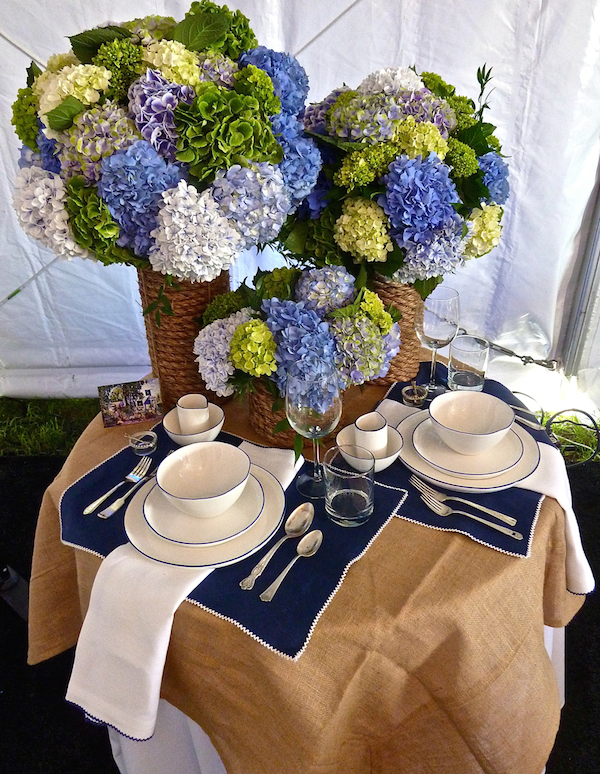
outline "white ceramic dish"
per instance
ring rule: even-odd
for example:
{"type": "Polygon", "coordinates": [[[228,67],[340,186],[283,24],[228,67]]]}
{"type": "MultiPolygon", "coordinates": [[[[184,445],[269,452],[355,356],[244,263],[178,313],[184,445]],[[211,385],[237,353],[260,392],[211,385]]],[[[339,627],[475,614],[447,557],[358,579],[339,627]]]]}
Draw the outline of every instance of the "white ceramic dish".
{"type": "Polygon", "coordinates": [[[285,510],[285,497],[283,489],[275,477],[263,468],[253,465],[252,474],[260,483],[265,493],[265,506],[256,522],[241,534],[227,541],[214,545],[185,545],[173,542],[161,537],[148,526],[143,514],[143,503],[153,485],[152,481],[144,485],[134,494],[125,514],[125,531],[132,545],[144,555],[161,562],[177,566],[200,567],[223,566],[233,564],[256,552],[266,544],[281,524],[285,510]]]}
{"type": "MultiPolygon", "coordinates": [[[[397,458],[403,445],[403,440],[401,434],[394,428],[388,425],[387,429],[388,433],[387,449],[382,453],[374,454],[375,460],[374,472],[376,473],[385,469],[391,465],[397,458]]],[[[354,444],[359,445],[355,439],[354,423],[343,428],[336,436],[336,445],[343,445],[354,444]]]]}
{"type": "Polygon", "coordinates": [[[510,488],[529,476],[538,467],[540,459],[540,453],[538,445],[534,438],[523,428],[515,424],[513,428],[523,442],[524,450],[522,458],[516,465],[509,470],[497,476],[468,480],[445,473],[426,462],[415,450],[413,443],[413,435],[416,428],[429,417],[427,411],[422,411],[410,415],[400,422],[398,429],[404,440],[404,444],[399,454],[400,459],[408,469],[417,474],[433,485],[439,485],[452,491],[474,493],[483,491],[492,492],[510,488]]]}
{"type": "Polygon", "coordinates": [[[215,519],[198,519],[173,508],[157,486],[152,487],[143,504],[143,515],[149,526],[160,536],[173,542],[194,545],[211,545],[227,541],[249,529],[259,517],[264,507],[265,500],[263,488],[258,480],[251,473],[243,493],[233,506],[215,519]]]}
{"type": "Polygon", "coordinates": [[[184,434],[181,431],[176,407],[168,412],[163,418],[163,426],[168,436],[176,443],[180,446],[211,441],[216,439],[223,425],[225,416],[222,408],[214,404],[208,403],[209,417],[206,429],[198,433],[184,434]]]}
{"type": "Polygon", "coordinates": [[[429,418],[415,428],[412,439],[415,450],[423,460],[444,473],[464,478],[471,478],[494,477],[506,472],[515,466],[523,456],[524,452],[523,442],[518,434],[511,429],[505,437],[492,449],[477,455],[461,455],[450,448],[441,440],[429,418]]]}
{"type": "Polygon", "coordinates": [[[429,415],[437,432],[445,443],[455,451],[465,455],[476,455],[492,449],[504,438],[514,423],[514,411],[509,405],[494,395],[475,391],[450,391],[435,397],[429,407],[429,415]]]}

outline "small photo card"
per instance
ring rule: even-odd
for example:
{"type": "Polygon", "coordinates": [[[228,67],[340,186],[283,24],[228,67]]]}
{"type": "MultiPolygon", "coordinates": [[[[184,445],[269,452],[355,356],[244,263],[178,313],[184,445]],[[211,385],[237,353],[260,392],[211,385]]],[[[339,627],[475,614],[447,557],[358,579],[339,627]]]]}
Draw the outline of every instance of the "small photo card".
{"type": "Polygon", "coordinates": [[[132,424],[152,419],[159,419],[162,415],[162,406],[158,379],[144,379],[139,381],[100,386],[98,390],[103,423],[105,427],[112,427],[125,424],[132,424]]]}

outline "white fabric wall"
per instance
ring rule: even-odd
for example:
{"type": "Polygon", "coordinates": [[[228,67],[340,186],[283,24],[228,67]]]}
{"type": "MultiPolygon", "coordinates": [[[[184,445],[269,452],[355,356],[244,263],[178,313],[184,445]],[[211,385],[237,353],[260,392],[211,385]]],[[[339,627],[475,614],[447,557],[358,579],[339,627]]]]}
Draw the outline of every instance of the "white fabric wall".
{"type": "MultiPolygon", "coordinates": [[[[338,85],[356,86],[369,72],[382,67],[415,65],[420,70],[433,70],[457,87],[458,93],[477,97],[476,68],[484,63],[493,68],[490,120],[495,124],[510,165],[512,195],[505,209],[502,245],[490,254],[471,262],[445,281],[461,292],[462,325],[518,352],[536,357],[554,356],[566,305],[571,303],[577,259],[586,235],[585,214],[595,185],[600,149],[600,0],[580,0],[572,5],[561,0],[358,0],[304,0],[239,0],[227,4],[246,13],[261,44],[296,54],[311,79],[310,101],[318,101],[338,85]]],[[[106,267],[81,260],[58,262],[0,309],[0,395],[95,394],[95,385],[145,375],[149,362],[134,270],[123,267],[106,267]]],[[[110,20],[119,21],[154,13],[182,18],[190,2],[97,0],[93,3],[80,0],[4,0],[0,8],[0,55],[4,66],[0,90],[0,137],[3,174],[0,178],[1,300],[53,257],[22,234],[11,206],[11,189],[17,166],[19,143],[10,125],[11,107],[32,57],[43,65],[51,54],[68,50],[67,36],[110,20]]],[[[590,345],[584,368],[595,370],[600,363],[600,348],[590,345]]]]}

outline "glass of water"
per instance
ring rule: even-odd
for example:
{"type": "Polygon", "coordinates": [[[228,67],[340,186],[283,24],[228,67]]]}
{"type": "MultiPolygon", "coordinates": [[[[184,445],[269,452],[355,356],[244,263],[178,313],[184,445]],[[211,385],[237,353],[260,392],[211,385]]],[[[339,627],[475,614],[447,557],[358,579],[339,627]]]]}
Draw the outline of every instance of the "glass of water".
{"type": "Polygon", "coordinates": [[[375,460],[372,453],[362,447],[350,444],[332,447],[324,454],[323,469],[325,484],[325,509],[330,520],[341,526],[352,527],[364,524],[372,514],[374,505],[374,482],[373,477],[375,460]]]}
{"type": "Polygon", "coordinates": [[[462,390],[481,391],[483,387],[489,354],[489,342],[483,338],[471,335],[459,335],[451,342],[448,365],[448,387],[452,390],[462,390]]]}

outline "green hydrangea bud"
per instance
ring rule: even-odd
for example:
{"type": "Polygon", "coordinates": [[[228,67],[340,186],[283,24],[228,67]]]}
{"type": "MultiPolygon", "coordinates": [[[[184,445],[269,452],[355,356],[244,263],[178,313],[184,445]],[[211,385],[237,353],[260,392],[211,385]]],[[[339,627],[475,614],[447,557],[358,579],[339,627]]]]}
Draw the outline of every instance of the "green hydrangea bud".
{"type": "Polygon", "coordinates": [[[142,70],[142,48],[126,39],[115,39],[115,40],[102,44],[93,60],[94,64],[110,70],[112,74],[109,87],[106,93],[107,97],[114,100],[126,103],[129,86],[138,78],[142,70]]]}
{"type": "Polygon", "coordinates": [[[380,298],[375,292],[365,289],[363,298],[360,304],[360,311],[366,315],[372,322],[378,326],[384,336],[391,330],[393,323],[391,315],[386,311],[380,298]]]}
{"type": "Polygon", "coordinates": [[[262,297],[267,299],[276,298],[283,300],[292,298],[293,288],[300,274],[300,270],[291,267],[274,268],[274,270],[263,276],[262,281],[262,297]]]}
{"type": "Polygon", "coordinates": [[[197,0],[191,4],[190,10],[186,14],[186,18],[191,15],[211,13],[228,16],[229,22],[229,27],[227,32],[218,40],[211,43],[210,50],[215,51],[220,51],[233,60],[237,60],[244,51],[258,47],[258,41],[250,27],[249,19],[239,11],[231,12],[227,6],[220,6],[209,0],[197,0]]]}
{"type": "Polygon", "coordinates": [[[247,300],[243,291],[239,287],[237,290],[224,293],[217,296],[209,303],[204,312],[202,318],[202,327],[205,327],[211,323],[219,319],[224,319],[239,311],[247,305],[247,300]]]}
{"type": "Polygon", "coordinates": [[[37,115],[39,104],[37,97],[35,96],[31,87],[27,87],[18,90],[17,98],[12,107],[12,114],[11,123],[15,128],[16,134],[23,143],[34,151],[38,151],[37,140],[37,136],[39,131],[37,115]]]}
{"type": "Polygon", "coordinates": [[[334,175],[334,183],[347,189],[352,190],[357,187],[366,186],[387,172],[390,163],[400,154],[401,150],[397,143],[382,142],[363,149],[349,153],[344,159],[340,168],[334,175]]]}
{"type": "Polygon", "coordinates": [[[269,376],[276,371],[275,351],[276,345],[271,332],[264,321],[254,318],[239,326],[234,333],[230,347],[230,358],[234,367],[253,376],[259,377],[263,375],[269,376]]]}
{"type": "Polygon", "coordinates": [[[234,77],[235,79],[234,89],[237,93],[253,97],[255,98],[261,107],[264,117],[273,116],[280,112],[281,108],[281,103],[279,97],[275,95],[274,91],[273,82],[267,73],[254,65],[248,65],[236,73],[234,77]]]}
{"type": "Polygon", "coordinates": [[[457,123],[454,132],[458,132],[476,124],[477,120],[474,115],[475,107],[474,103],[470,98],[462,96],[455,95],[447,98],[447,102],[455,112],[457,123]]]}
{"type": "Polygon", "coordinates": [[[451,137],[448,141],[449,150],[445,160],[447,165],[452,169],[451,174],[453,178],[461,178],[468,177],[474,174],[478,171],[479,167],[476,153],[471,147],[462,142],[451,137]]]}

